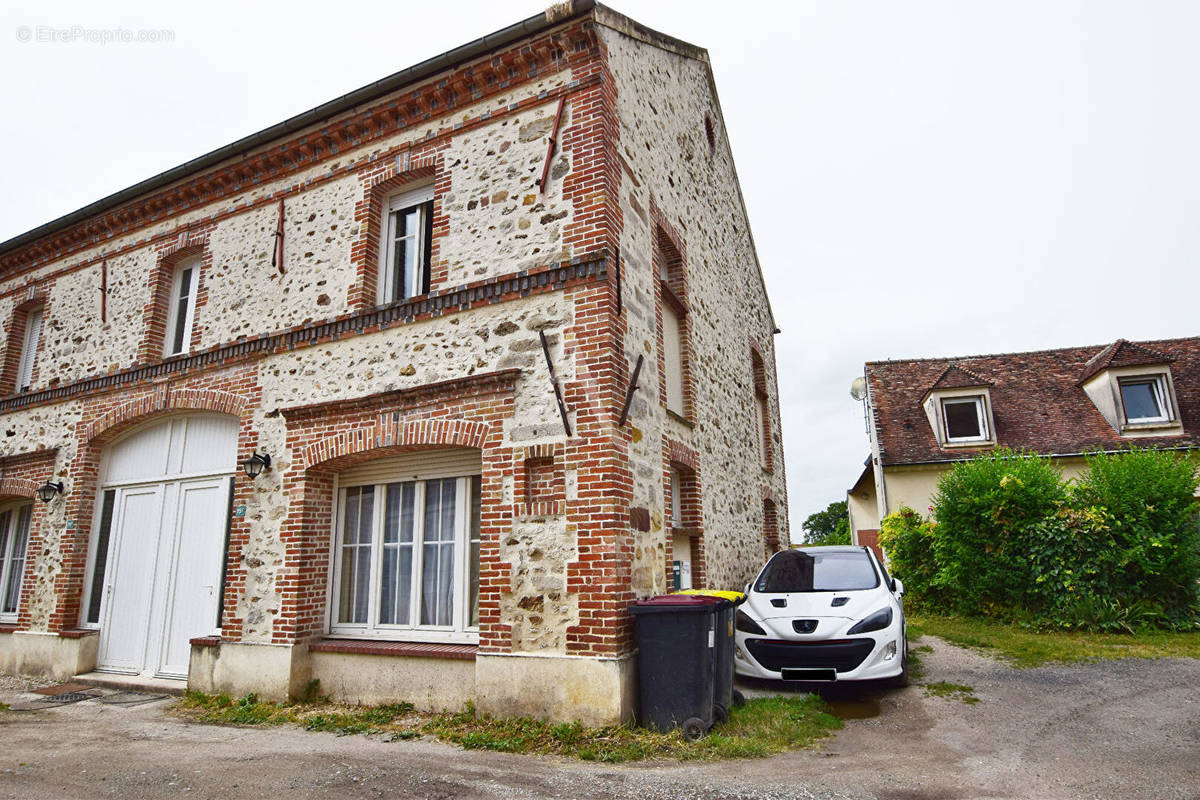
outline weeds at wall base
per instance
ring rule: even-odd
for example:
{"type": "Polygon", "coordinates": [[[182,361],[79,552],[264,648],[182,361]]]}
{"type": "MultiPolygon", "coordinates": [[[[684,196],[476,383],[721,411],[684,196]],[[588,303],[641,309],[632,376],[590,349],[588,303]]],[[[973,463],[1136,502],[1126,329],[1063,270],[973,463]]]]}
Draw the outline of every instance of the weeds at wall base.
{"type": "Polygon", "coordinates": [[[291,724],[309,731],[349,735],[377,735],[387,743],[429,737],[470,749],[529,754],[557,755],[591,761],[614,763],[651,759],[708,760],[763,757],[812,745],[843,725],[815,695],[753,699],[731,712],[730,719],[696,742],[685,741],[678,731],[663,733],[625,726],[591,728],[578,723],[552,723],[532,718],[495,718],[478,715],[470,704],[461,711],[436,713],[417,712],[409,702],[367,707],[337,705],[324,700],[311,703],[274,703],[249,695],[235,700],[227,695],[211,695],[189,690],[171,711],[182,718],[208,724],[266,727],[291,724]]]}

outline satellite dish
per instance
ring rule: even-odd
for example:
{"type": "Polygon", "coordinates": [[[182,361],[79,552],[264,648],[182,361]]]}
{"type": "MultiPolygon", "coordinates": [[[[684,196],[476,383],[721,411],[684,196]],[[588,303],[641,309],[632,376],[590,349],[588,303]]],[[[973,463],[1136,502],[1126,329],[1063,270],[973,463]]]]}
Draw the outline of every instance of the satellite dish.
{"type": "Polygon", "coordinates": [[[861,401],[866,397],[867,389],[865,378],[860,376],[853,380],[850,389],[850,396],[857,401],[861,401]]]}

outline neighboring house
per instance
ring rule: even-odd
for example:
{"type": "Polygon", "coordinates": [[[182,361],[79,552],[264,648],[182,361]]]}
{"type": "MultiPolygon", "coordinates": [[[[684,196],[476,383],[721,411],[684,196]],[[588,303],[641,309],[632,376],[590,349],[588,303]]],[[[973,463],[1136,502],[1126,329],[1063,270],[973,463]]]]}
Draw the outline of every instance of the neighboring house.
{"type": "Polygon", "coordinates": [[[667,590],[674,576],[713,586],[740,586],[788,536],[772,319],[705,51],[645,28],[600,5],[561,5],[175,168],[0,245],[0,313],[6,336],[0,407],[0,669],[67,677],[92,670],[183,680],[198,690],[282,697],[320,680],[320,691],[347,701],[409,700],[425,708],[460,707],[606,722],[630,718],[634,693],[631,602],[667,590]]]}
{"type": "Polygon", "coordinates": [[[937,481],[953,464],[998,447],[1026,450],[1049,456],[1068,478],[1084,470],[1086,454],[1117,451],[1131,444],[1184,450],[1200,444],[1200,337],[1147,342],[1119,340],[1107,346],[1079,347],[1021,353],[866,363],[864,401],[872,456],[847,496],[853,542],[875,546],[881,517],[907,506],[927,516],[937,481]]]}

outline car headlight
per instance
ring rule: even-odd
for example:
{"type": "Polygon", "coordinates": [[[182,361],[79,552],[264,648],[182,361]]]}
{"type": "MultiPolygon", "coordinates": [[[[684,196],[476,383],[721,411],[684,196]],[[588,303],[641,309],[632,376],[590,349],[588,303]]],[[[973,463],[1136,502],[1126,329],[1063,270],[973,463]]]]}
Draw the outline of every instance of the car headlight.
{"type": "Polygon", "coordinates": [[[884,629],[891,625],[893,618],[892,608],[888,607],[875,612],[850,628],[847,634],[857,634],[871,632],[884,629]]]}
{"type": "Polygon", "coordinates": [[[745,612],[739,609],[736,613],[735,618],[735,626],[737,630],[746,633],[761,635],[766,635],[766,631],[745,612]]]}

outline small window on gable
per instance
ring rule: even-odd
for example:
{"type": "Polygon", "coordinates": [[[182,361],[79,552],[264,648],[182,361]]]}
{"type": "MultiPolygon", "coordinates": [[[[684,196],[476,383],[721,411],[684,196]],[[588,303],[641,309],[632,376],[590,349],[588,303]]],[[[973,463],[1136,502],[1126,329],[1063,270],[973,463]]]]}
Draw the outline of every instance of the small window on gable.
{"type": "Polygon", "coordinates": [[[381,259],[379,274],[378,304],[386,304],[407,299],[428,293],[430,289],[430,272],[434,185],[427,184],[390,195],[384,207],[385,218],[381,227],[383,238],[380,249],[381,259]]]}
{"type": "Polygon", "coordinates": [[[25,327],[17,374],[17,392],[27,392],[31,387],[42,325],[43,317],[43,309],[39,307],[28,311],[25,318],[25,327]]]}
{"type": "Polygon", "coordinates": [[[946,398],[941,401],[944,431],[948,442],[961,442],[986,441],[990,439],[987,422],[986,401],[982,395],[946,398]]]}
{"type": "Polygon", "coordinates": [[[175,269],[170,297],[169,314],[163,353],[165,357],[185,353],[189,350],[194,321],[200,262],[200,258],[189,258],[179,262],[175,269]]]}
{"type": "Polygon", "coordinates": [[[1173,420],[1171,406],[1168,399],[1169,394],[1165,375],[1138,376],[1118,379],[1126,423],[1136,423],[1167,422],[1173,420]]]}

